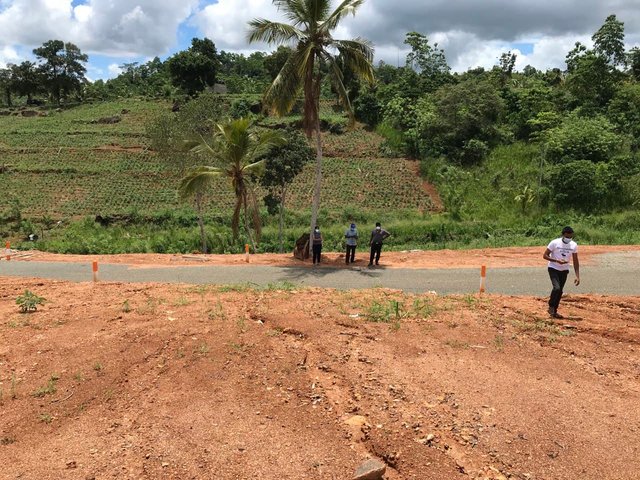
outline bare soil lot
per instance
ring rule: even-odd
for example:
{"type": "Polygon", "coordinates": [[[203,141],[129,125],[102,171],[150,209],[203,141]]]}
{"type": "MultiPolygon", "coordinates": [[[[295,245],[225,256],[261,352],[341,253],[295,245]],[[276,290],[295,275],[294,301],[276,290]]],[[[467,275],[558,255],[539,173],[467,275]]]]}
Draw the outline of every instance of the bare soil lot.
{"type": "Polygon", "coordinates": [[[71,283],[0,278],[0,455],[3,479],[95,479],[118,478],[155,479],[349,479],[364,460],[372,456],[387,463],[386,479],[640,479],[640,297],[570,296],[564,300],[564,320],[551,321],[543,315],[546,299],[532,297],[411,295],[391,290],[339,291],[314,289],[226,287],[71,283]],[[20,313],[14,300],[27,289],[46,298],[48,302],[29,315],[20,313]]]}

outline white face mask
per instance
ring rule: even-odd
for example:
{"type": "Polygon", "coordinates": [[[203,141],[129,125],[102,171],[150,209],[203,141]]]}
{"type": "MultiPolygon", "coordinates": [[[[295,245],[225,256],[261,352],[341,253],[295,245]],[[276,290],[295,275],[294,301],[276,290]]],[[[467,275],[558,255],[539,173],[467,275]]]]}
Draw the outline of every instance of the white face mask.
{"type": "Polygon", "coordinates": [[[376,230],[379,231],[381,230],[381,227],[376,227],[376,230]]]}
{"type": "Polygon", "coordinates": [[[319,231],[319,229],[315,229],[315,232],[318,233],[319,231]]]}
{"type": "Polygon", "coordinates": [[[573,240],[571,238],[563,237],[562,239],[563,243],[568,244],[573,240]]]}

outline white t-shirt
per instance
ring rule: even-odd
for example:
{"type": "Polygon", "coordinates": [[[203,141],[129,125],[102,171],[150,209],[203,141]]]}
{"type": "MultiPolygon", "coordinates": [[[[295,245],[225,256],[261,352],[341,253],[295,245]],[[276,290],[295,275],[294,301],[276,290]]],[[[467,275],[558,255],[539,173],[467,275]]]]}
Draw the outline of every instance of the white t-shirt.
{"type": "Polygon", "coordinates": [[[547,267],[562,271],[566,271],[570,270],[570,263],[572,260],[574,253],[577,253],[578,247],[576,242],[572,240],[567,244],[563,242],[563,238],[561,237],[550,242],[547,248],[550,250],[550,257],[555,259],[568,261],[568,264],[561,264],[554,262],[549,262],[547,267]]]}

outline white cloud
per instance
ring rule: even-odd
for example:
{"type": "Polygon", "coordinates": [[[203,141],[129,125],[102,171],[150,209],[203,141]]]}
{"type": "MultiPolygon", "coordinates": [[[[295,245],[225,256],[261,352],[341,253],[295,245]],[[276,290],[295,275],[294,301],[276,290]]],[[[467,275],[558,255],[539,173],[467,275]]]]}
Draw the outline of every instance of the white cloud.
{"type": "MultiPolygon", "coordinates": [[[[265,18],[276,21],[285,21],[270,0],[219,0],[218,2],[204,7],[194,16],[194,22],[205,35],[214,41],[219,50],[240,50],[250,48],[247,41],[248,22],[255,18],[265,18]]],[[[267,46],[257,44],[253,48],[265,50],[267,46]]]]}
{"type": "Polygon", "coordinates": [[[114,63],[109,65],[108,66],[108,73],[110,78],[117,77],[121,72],[122,74],[122,70],[118,64],[114,63]]]}
{"type": "Polygon", "coordinates": [[[75,43],[85,52],[119,56],[159,55],[166,53],[176,42],[178,28],[194,11],[198,4],[198,0],[135,0],[87,0],[82,4],[72,7],[72,0],[5,0],[6,6],[0,9],[0,48],[9,45],[23,45],[33,48],[50,39],[60,39],[75,43]]]}
{"type": "MultiPolygon", "coordinates": [[[[508,0],[366,0],[355,17],[347,17],[335,33],[336,38],[365,37],[376,45],[376,61],[383,60],[393,65],[403,64],[407,50],[403,42],[407,32],[416,31],[428,35],[431,41],[439,43],[453,69],[459,71],[478,66],[489,68],[494,65],[502,52],[514,49],[514,43],[531,43],[534,51],[518,55],[517,69],[529,63],[537,68],[564,67],[564,57],[577,41],[587,42],[609,14],[614,13],[624,22],[628,46],[640,45],[640,2],[636,0],[617,0],[613,2],[598,0],[508,0]]],[[[48,40],[56,38],[75,43],[86,53],[113,56],[122,61],[126,58],[165,55],[175,48],[180,27],[188,25],[200,31],[195,34],[212,38],[219,50],[246,52],[273,48],[262,44],[249,45],[246,40],[249,20],[260,17],[282,21],[281,15],[269,0],[85,0],[76,6],[71,0],[0,0],[0,62],[16,61],[17,52],[26,52],[48,40]]]]}
{"type": "Polygon", "coordinates": [[[7,46],[0,49],[0,68],[4,68],[10,63],[16,63],[21,59],[16,51],[17,50],[7,46]]]}

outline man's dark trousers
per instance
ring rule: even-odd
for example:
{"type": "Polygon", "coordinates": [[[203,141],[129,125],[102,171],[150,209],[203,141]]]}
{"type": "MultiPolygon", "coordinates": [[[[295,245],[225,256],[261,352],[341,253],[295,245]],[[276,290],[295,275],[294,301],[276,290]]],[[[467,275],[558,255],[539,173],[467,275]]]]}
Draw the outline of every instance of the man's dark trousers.
{"type": "Polygon", "coordinates": [[[347,245],[346,248],[346,263],[353,263],[355,259],[355,255],[356,247],[355,245],[347,245]]]}
{"type": "Polygon", "coordinates": [[[375,258],[375,263],[378,264],[379,262],[380,255],[381,253],[382,243],[374,243],[371,245],[370,258],[369,264],[372,264],[374,261],[374,256],[375,258]]]}
{"type": "Polygon", "coordinates": [[[568,270],[562,271],[557,270],[553,268],[549,267],[548,270],[549,274],[552,284],[552,290],[549,301],[549,306],[555,313],[557,310],[563,293],[563,289],[567,279],[569,271],[568,270]]]}

